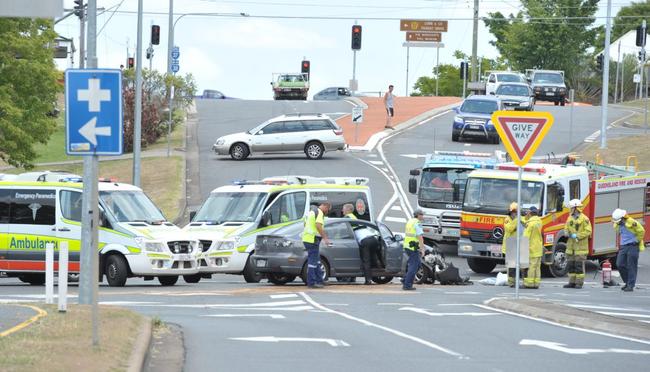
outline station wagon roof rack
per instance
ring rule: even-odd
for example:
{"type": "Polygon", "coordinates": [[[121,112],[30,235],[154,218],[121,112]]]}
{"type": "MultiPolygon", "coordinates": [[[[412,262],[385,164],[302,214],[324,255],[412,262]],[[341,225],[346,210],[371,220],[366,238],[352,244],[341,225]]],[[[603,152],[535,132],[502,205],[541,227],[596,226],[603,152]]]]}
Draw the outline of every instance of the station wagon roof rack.
{"type": "Polygon", "coordinates": [[[356,185],[361,186],[369,184],[369,178],[363,177],[318,177],[295,175],[288,175],[286,176],[278,176],[268,177],[261,180],[241,180],[233,181],[233,184],[242,186],[245,185],[295,185],[320,184],[343,185],[356,185]]]}
{"type": "Polygon", "coordinates": [[[296,117],[305,116],[314,116],[321,117],[324,115],[321,113],[289,113],[284,115],[285,117],[298,116],[296,117]]]}

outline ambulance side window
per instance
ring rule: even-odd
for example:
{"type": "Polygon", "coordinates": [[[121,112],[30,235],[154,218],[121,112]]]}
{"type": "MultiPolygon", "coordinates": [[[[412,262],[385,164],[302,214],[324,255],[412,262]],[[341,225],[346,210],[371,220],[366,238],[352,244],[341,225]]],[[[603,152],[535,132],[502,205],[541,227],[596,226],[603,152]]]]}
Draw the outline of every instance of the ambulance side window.
{"type": "Polygon", "coordinates": [[[265,226],[298,220],[303,217],[304,213],[306,198],[306,192],[296,192],[282,195],[283,196],[278,197],[271,207],[265,212],[265,221],[263,221],[265,226]]]}
{"type": "Polygon", "coordinates": [[[16,224],[41,225],[55,225],[55,205],[56,195],[54,190],[20,189],[15,189],[11,191],[10,219],[9,224],[16,224]]]}
{"type": "Polygon", "coordinates": [[[10,195],[10,191],[8,190],[0,190],[0,223],[9,223],[9,217],[10,195]]]}
{"type": "Polygon", "coordinates": [[[580,181],[581,180],[577,179],[575,180],[571,180],[569,183],[569,193],[570,195],[569,200],[576,199],[581,199],[580,190],[580,181]]]}
{"type": "Polygon", "coordinates": [[[60,200],[61,212],[63,217],[69,220],[81,222],[82,202],[82,193],[73,191],[63,190],[60,193],[60,200]]]}

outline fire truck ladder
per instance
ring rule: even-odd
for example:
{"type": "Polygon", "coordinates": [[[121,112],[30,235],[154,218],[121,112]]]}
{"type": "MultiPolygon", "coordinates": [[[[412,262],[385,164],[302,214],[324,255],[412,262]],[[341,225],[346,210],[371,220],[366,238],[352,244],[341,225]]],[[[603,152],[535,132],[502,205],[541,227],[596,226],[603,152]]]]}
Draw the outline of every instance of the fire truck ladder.
{"type": "Polygon", "coordinates": [[[601,174],[606,175],[633,176],[637,174],[633,167],[629,166],[619,166],[598,164],[593,162],[587,161],[585,164],[589,171],[595,173],[596,178],[599,178],[601,174]]]}

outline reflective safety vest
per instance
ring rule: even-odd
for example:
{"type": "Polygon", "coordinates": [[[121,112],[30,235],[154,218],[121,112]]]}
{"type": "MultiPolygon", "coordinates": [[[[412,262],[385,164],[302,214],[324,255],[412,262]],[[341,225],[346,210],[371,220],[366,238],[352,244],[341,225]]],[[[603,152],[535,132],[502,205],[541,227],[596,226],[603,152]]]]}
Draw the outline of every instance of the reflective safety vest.
{"type": "Polygon", "coordinates": [[[415,251],[417,249],[410,246],[412,241],[419,245],[419,240],[417,234],[416,225],[420,223],[419,219],[415,218],[411,218],[407,223],[405,229],[405,238],[403,242],[403,248],[406,249],[415,251]]]}
{"type": "Polygon", "coordinates": [[[541,257],[543,253],[542,226],[542,219],[538,216],[533,216],[528,218],[526,222],[526,227],[523,233],[524,236],[529,238],[529,258],[536,258],[541,257]]]}
{"type": "Polygon", "coordinates": [[[320,237],[320,235],[315,224],[320,223],[324,225],[324,214],[318,207],[317,212],[310,210],[307,216],[305,217],[304,228],[302,236],[302,241],[308,243],[314,243],[317,236],[320,237]]]}
{"type": "Polygon", "coordinates": [[[343,217],[349,218],[355,220],[359,219],[352,213],[349,213],[347,214],[343,217]]]}
{"type": "Polygon", "coordinates": [[[566,253],[570,255],[588,255],[589,251],[588,239],[591,237],[592,229],[590,221],[588,217],[581,213],[576,219],[571,214],[566,221],[565,229],[568,239],[566,253]],[[577,236],[577,240],[570,237],[574,232],[577,236]]]}
{"type": "MultiPolygon", "coordinates": [[[[633,233],[636,237],[639,244],[639,251],[645,251],[644,240],[645,230],[643,226],[631,217],[625,217],[625,226],[627,230],[633,233]]],[[[615,223],[614,226],[616,233],[620,233],[620,226],[615,223]]]]}

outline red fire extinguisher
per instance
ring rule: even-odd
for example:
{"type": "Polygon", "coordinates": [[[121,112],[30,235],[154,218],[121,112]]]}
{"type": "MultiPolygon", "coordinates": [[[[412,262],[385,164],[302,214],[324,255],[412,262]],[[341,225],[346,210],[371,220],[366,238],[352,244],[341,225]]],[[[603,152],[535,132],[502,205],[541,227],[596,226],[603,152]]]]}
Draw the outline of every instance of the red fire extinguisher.
{"type": "Polygon", "coordinates": [[[611,278],[612,269],[611,262],[610,264],[609,260],[605,260],[602,264],[602,279],[603,285],[604,287],[608,287],[610,285],[612,277],[611,278]]]}

